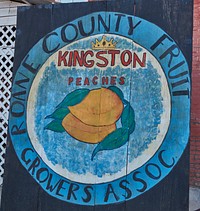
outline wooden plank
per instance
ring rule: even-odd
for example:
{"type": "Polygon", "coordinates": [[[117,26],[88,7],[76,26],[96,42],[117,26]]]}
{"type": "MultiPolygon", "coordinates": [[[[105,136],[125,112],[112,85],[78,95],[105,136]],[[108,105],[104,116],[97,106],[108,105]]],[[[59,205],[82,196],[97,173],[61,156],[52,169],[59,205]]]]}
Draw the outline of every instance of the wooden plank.
{"type": "Polygon", "coordinates": [[[0,1],[0,24],[1,26],[6,25],[14,25],[16,24],[17,8],[19,6],[26,6],[26,4],[18,3],[19,2],[5,1],[0,1]]]}
{"type": "Polygon", "coordinates": [[[17,37],[14,70],[14,77],[10,113],[8,145],[1,209],[5,211],[48,210],[101,211],[105,210],[118,211],[162,211],[188,211],[188,176],[189,152],[188,148],[190,109],[190,84],[192,25],[192,0],[183,1],[175,0],[159,1],[153,0],[148,2],[144,0],[136,1],[116,1],[50,5],[31,7],[27,10],[21,9],[18,14],[18,27],[19,33],[17,37]]]}
{"type": "Polygon", "coordinates": [[[9,25],[16,25],[16,17],[14,14],[13,16],[1,17],[0,18],[0,26],[9,25]]]}
{"type": "Polygon", "coordinates": [[[14,8],[18,6],[25,6],[25,4],[15,2],[9,1],[5,1],[1,2],[0,0],[0,8],[7,8],[7,7],[11,8],[15,7],[14,8]]]}
{"type": "Polygon", "coordinates": [[[7,16],[16,16],[17,14],[17,8],[0,8],[0,18],[7,16]]]}

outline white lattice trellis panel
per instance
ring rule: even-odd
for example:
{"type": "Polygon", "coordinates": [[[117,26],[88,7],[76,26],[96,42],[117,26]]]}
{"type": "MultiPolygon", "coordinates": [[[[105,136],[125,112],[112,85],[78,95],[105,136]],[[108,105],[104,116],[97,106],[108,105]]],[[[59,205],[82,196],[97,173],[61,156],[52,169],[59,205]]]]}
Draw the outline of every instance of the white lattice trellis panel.
{"type": "Polygon", "coordinates": [[[8,116],[9,109],[10,101],[9,103],[11,93],[12,73],[13,62],[14,54],[14,49],[15,35],[16,27],[14,26],[0,26],[0,110],[1,114],[0,119],[0,184],[2,184],[3,180],[4,166],[4,162],[7,136],[8,116]]]}

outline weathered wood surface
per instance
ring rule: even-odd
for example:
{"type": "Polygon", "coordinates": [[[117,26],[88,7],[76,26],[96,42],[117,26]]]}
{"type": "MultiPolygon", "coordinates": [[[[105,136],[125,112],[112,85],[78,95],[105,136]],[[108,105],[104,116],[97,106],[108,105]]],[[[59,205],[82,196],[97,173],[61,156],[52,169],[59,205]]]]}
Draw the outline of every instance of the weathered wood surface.
{"type": "MultiPolygon", "coordinates": [[[[117,34],[116,39],[118,44],[122,39],[119,35],[124,36],[124,47],[131,39],[135,42],[125,49],[134,49],[131,45],[139,45],[141,54],[137,51],[131,61],[132,68],[137,70],[136,63],[142,69],[145,65],[145,47],[149,56],[154,55],[159,62],[151,64],[165,70],[187,64],[182,56],[178,59],[181,49],[189,66],[187,70],[186,67],[176,75],[170,75],[174,80],[167,80],[172,100],[172,111],[168,110],[170,106],[165,105],[164,109],[169,111],[166,115],[172,115],[172,119],[168,118],[163,119],[169,126],[169,131],[164,134],[171,141],[167,145],[161,144],[159,149],[152,148],[153,153],[149,152],[155,160],[150,157],[139,167],[128,172],[131,165],[126,159],[113,152],[121,147],[115,144],[101,146],[101,153],[94,148],[92,159],[88,161],[92,167],[92,162],[96,162],[104,153],[108,153],[107,162],[113,159],[125,159],[126,165],[125,172],[120,178],[111,172],[107,182],[104,176],[86,177],[84,173],[79,173],[73,178],[70,174],[62,175],[62,171],[58,172],[63,176],[62,180],[54,179],[55,191],[50,192],[44,187],[49,184],[42,181],[41,172],[46,169],[41,160],[45,157],[43,153],[27,157],[32,151],[26,146],[26,141],[22,136],[24,132],[22,126],[14,124],[20,124],[20,120],[14,122],[14,118],[20,117],[20,111],[14,109],[17,104],[16,86],[14,81],[13,98],[11,103],[10,124],[10,134],[8,140],[1,211],[14,211],[30,210],[39,211],[61,210],[88,211],[92,210],[129,211],[135,210],[140,211],[162,211],[184,211],[188,210],[188,175],[189,153],[187,144],[189,132],[189,80],[189,70],[191,70],[192,12],[192,1],[187,0],[183,1],[176,0],[160,1],[140,1],[115,1],[57,5],[47,5],[20,9],[18,13],[18,26],[14,70],[14,74],[19,81],[19,71],[22,66],[26,68],[29,73],[30,80],[36,72],[38,58],[43,59],[43,63],[47,66],[46,59],[48,54],[56,53],[59,48],[57,35],[61,32],[61,39],[65,41],[67,37],[62,32],[66,30],[65,24],[83,16],[88,15],[85,23],[89,26],[93,12],[99,12],[102,18],[106,12],[112,12],[111,16],[125,17],[128,24],[122,31],[121,25],[117,24],[110,31],[104,26],[105,31],[99,35],[91,32],[89,42],[87,36],[82,36],[82,43],[87,51],[88,45],[85,41],[92,43],[103,38],[102,34],[106,34],[108,42],[112,37],[112,30],[117,34]],[[36,48],[36,43],[43,38],[47,41],[50,36],[56,38],[53,45],[43,41],[41,51],[37,52],[46,51],[41,58],[37,57],[34,64],[29,63],[28,58],[32,58],[31,50],[36,48]],[[146,29],[141,23],[145,20],[156,25],[147,24],[146,28],[158,30],[145,32],[146,29]],[[160,33],[160,37],[150,43],[152,37],[160,33]],[[170,133],[170,125],[173,125],[173,132],[170,133]],[[133,28],[133,19],[137,24],[133,28]],[[165,49],[158,49],[164,44],[165,49]],[[61,26],[60,30],[51,32],[61,26]],[[85,188],[83,192],[79,192],[81,188],[85,188]],[[130,18],[134,14],[136,19],[130,18]],[[79,181],[82,176],[84,182],[79,181]],[[141,30],[139,35],[136,30],[141,30]],[[19,138],[15,138],[18,132],[19,138]],[[108,152],[107,148],[113,148],[108,152]],[[173,151],[177,147],[177,153],[173,151]],[[113,176],[117,177],[116,182],[113,176]],[[91,179],[91,183],[87,181],[91,179]]],[[[136,135],[134,130],[142,130],[136,127],[139,122],[136,108],[130,103],[132,98],[128,91],[123,90],[123,79],[106,85],[107,88],[121,82],[118,88],[124,92],[124,99],[121,98],[125,109],[129,104],[129,117],[122,116],[121,119],[132,117],[131,109],[135,110],[136,117],[131,119],[128,126],[129,136],[136,135]],[[134,121],[136,129],[133,126],[134,121]]],[[[86,146],[85,142],[89,142],[93,147],[92,139],[87,135],[83,137],[75,135],[68,125],[68,120],[62,126],[49,125],[48,117],[43,119],[39,122],[56,133],[63,132],[63,126],[71,136],[80,141],[81,146],[86,146]]],[[[69,107],[71,112],[83,123],[78,122],[76,126],[82,124],[79,128],[91,126],[90,132],[94,130],[93,126],[98,127],[105,124],[104,118],[94,122],[85,115],[78,113],[69,107]]],[[[75,87],[84,88],[83,83],[87,85],[87,80],[82,80],[77,74],[72,74],[73,80],[68,77],[66,83],[75,87]]],[[[50,105],[48,97],[55,101],[55,96],[51,97],[45,88],[41,99],[41,115],[43,111],[42,106],[50,105]]],[[[126,148],[126,141],[124,137],[118,140],[124,150],[133,150],[133,148],[126,148]]],[[[54,108],[49,109],[45,117],[52,114],[60,106],[55,104],[54,108]]],[[[30,111],[32,108],[30,102],[26,121],[31,125],[30,111]]],[[[90,106],[88,102],[98,100],[96,96],[90,98],[83,107],[90,106]]],[[[122,124],[118,129],[127,131],[125,122],[121,120],[122,124]]],[[[54,178],[56,169],[45,171],[50,172],[54,178]]],[[[27,89],[28,93],[32,98],[35,92],[27,89]]],[[[60,57],[60,62],[64,67],[66,61],[60,57]]],[[[67,94],[74,93],[69,85],[67,94]]],[[[25,76],[22,86],[29,82],[25,76]]],[[[122,61],[124,70],[128,61],[122,61]]],[[[60,54],[66,52],[68,48],[63,48],[60,54]]],[[[66,95],[56,101],[61,102],[66,95]]],[[[90,91],[95,88],[94,84],[90,87],[90,91]]],[[[47,141],[60,141],[55,138],[47,141]]],[[[56,122],[58,116],[52,115],[56,122]]],[[[120,92],[115,90],[118,96],[121,96],[120,92]]],[[[132,83],[136,78],[130,77],[132,83]]],[[[133,90],[131,86],[127,86],[129,90],[133,90]]],[[[52,150],[56,150],[56,142],[52,150]]],[[[75,165],[74,161],[70,161],[71,165],[75,165]]],[[[79,156],[78,151],[74,158],[79,156]]],[[[52,56],[50,61],[55,61],[52,56]]],[[[144,106],[143,112],[148,107],[144,106]]],[[[55,83],[58,78],[54,77],[55,83]]],[[[43,86],[42,80],[39,85],[43,86]]],[[[96,73],[99,77],[103,75],[96,73]]],[[[81,112],[82,107],[77,110],[81,112]]],[[[53,66],[49,69],[53,71],[53,66]]],[[[161,73],[160,77],[165,77],[161,73]]],[[[31,134],[29,129],[29,139],[31,134]]],[[[105,139],[100,138],[106,143],[105,139]]],[[[82,78],[86,76],[81,74],[82,78]]],[[[115,40],[111,43],[114,45],[115,40]]],[[[123,56],[119,57],[123,60],[123,56]]],[[[138,163],[142,163],[141,159],[138,163]]]]}
{"type": "Polygon", "coordinates": [[[9,25],[16,25],[17,8],[17,6],[23,6],[23,4],[18,2],[4,1],[0,1],[0,26],[9,25]]]}

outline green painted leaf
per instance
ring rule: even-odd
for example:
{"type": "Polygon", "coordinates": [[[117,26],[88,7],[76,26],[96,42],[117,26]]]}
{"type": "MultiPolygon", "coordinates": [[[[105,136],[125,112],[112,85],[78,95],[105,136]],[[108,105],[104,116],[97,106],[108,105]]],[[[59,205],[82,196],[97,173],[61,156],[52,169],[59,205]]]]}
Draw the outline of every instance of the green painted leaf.
{"type": "Polygon", "coordinates": [[[123,93],[118,87],[114,86],[109,86],[108,89],[109,89],[117,94],[122,101],[124,100],[124,96],[123,93]]]}
{"type": "Polygon", "coordinates": [[[69,109],[67,108],[59,108],[57,109],[50,115],[44,118],[51,118],[56,119],[63,120],[63,119],[66,115],[70,113],[69,109]]]}
{"type": "Polygon", "coordinates": [[[62,122],[58,120],[54,120],[48,124],[44,129],[50,130],[56,132],[61,132],[59,133],[65,132],[65,130],[62,125],[61,123],[62,122]]]}
{"type": "Polygon", "coordinates": [[[128,129],[124,128],[121,128],[117,129],[104,138],[104,140],[97,145],[92,154],[92,158],[90,159],[94,160],[93,159],[98,152],[105,150],[111,150],[116,149],[122,146],[127,142],[129,138],[129,134],[128,129]]]}
{"type": "Polygon", "coordinates": [[[89,89],[78,89],[68,94],[63,100],[57,107],[58,108],[67,108],[69,106],[73,106],[79,103],[87,96],[90,91],[89,89]]]}
{"type": "Polygon", "coordinates": [[[124,99],[123,101],[122,101],[124,105],[128,105],[130,103],[128,101],[124,99]]]}
{"type": "Polygon", "coordinates": [[[122,126],[123,128],[127,128],[129,130],[129,134],[133,133],[133,132],[135,128],[135,114],[133,109],[130,105],[129,103],[124,109],[121,116],[121,120],[122,126]]]}

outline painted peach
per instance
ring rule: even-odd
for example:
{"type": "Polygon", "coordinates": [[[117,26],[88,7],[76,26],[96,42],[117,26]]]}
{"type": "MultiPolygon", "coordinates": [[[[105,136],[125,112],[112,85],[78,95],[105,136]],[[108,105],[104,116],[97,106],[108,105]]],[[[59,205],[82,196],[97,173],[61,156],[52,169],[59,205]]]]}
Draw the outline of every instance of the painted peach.
{"type": "Polygon", "coordinates": [[[91,90],[89,93],[82,102],[74,106],[70,106],[68,107],[71,113],[77,118],[84,123],[88,125],[99,126],[111,125],[115,123],[120,117],[123,110],[123,104],[121,100],[116,93],[108,89],[104,88],[99,88],[101,89],[91,90]]]}
{"type": "Polygon", "coordinates": [[[108,134],[112,132],[116,129],[116,125],[114,124],[107,126],[102,126],[100,127],[88,125],[84,123],[70,113],[63,119],[62,124],[62,125],[69,134],[76,139],[83,142],[94,144],[98,143],[104,139],[108,134]]]}

